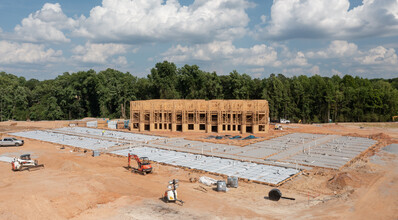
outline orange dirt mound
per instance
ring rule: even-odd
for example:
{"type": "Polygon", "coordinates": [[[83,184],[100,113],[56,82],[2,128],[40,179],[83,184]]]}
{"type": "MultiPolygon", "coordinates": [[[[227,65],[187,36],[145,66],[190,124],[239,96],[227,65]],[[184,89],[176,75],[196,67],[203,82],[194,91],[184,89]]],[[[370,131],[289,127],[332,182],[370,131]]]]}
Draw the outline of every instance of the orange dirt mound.
{"type": "Polygon", "coordinates": [[[384,133],[380,133],[376,134],[373,134],[369,136],[371,138],[377,140],[383,140],[390,139],[392,138],[388,135],[384,133]]]}
{"type": "Polygon", "coordinates": [[[82,170],[82,166],[75,162],[70,161],[67,161],[63,162],[60,168],[60,170],[65,171],[80,171],[82,170]]]}
{"type": "Polygon", "coordinates": [[[329,188],[333,190],[342,190],[349,186],[352,187],[356,187],[360,185],[358,179],[350,174],[346,172],[342,172],[344,173],[339,173],[335,175],[328,181],[327,186],[329,188]]]}

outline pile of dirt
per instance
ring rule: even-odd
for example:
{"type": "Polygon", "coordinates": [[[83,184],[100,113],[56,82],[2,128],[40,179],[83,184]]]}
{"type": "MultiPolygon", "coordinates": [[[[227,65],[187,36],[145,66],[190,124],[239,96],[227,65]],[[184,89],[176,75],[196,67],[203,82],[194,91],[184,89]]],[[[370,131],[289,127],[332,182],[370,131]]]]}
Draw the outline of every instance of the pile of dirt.
{"type": "Polygon", "coordinates": [[[349,173],[345,172],[343,172],[341,173],[335,174],[332,178],[328,180],[327,185],[328,188],[335,191],[339,191],[345,189],[349,187],[359,187],[360,185],[360,180],[358,179],[354,176],[349,173]]]}
{"type": "Polygon", "coordinates": [[[378,134],[373,134],[368,137],[375,140],[388,140],[392,138],[388,135],[384,133],[376,133],[378,134]]]}
{"type": "Polygon", "coordinates": [[[365,158],[362,158],[357,160],[353,163],[352,163],[348,169],[353,170],[360,173],[373,173],[375,172],[374,168],[371,167],[368,162],[369,162],[369,159],[365,158]]]}
{"type": "Polygon", "coordinates": [[[75,162],[70,161],[66,161],[62,163],[59,169],[63,171],[78,171],[82,170],[82,166],[75,162]]]}

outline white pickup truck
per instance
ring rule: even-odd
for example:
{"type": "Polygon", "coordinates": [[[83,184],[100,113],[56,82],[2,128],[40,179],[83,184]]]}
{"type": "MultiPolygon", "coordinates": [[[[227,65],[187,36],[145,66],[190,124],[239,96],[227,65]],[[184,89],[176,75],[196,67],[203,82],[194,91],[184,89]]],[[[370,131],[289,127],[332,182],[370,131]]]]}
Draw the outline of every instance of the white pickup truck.
{"type": "Polygon", "coordinates": [[[11,137],[7,137],[0,140],[0,146],[21,146],[25,143],[24,142],[23,140],[19,140],[15,138],[11,137]]]}
{"type": "Polygon", "coordinates": [[[280,123],[285,124],[289,124],[290,122],[290,120],[284,119],[280,119],[280,123]]]}

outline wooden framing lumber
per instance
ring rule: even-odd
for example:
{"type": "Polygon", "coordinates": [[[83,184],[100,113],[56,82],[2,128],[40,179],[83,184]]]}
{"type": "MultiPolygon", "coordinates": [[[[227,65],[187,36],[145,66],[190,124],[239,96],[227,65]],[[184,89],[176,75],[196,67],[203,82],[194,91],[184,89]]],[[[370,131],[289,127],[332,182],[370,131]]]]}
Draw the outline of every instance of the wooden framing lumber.
{"type": "Polygon", "coordinates": [[[269,109],[267,100],[175,100],[160,100],[130,101],[130,129],[136,131],[170,131],[193,132],[204,132],[208,133],[212,132],[221,133],[267,133],[269,125],[269,109]]]}

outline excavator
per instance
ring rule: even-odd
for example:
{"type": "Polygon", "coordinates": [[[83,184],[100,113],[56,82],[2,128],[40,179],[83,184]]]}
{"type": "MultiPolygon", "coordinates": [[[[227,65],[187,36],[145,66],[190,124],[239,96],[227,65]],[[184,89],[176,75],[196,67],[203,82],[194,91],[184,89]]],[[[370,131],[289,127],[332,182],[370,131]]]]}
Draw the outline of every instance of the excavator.
{"type": "Polygon", "coordinates": [[[143,157],[139,158],[137,155],[128,153],[128,166],[129,170],[131,168],[134,172],[138,172],[143,174],[144,175],[148,174],[152,172],[152,166],[149,161],[148,157],[143,157]],[[138,165],[138,168],[133,168],[131,165],[131,161],[133,157],[136,161],[138,165]]]}
{"type": "Polygon", "coordinates": [[[38,161],[36,160],[32,160],[30,156],[30,154],[23,154],[18,158],[14,158],[12,162],[11,163],[13,172],[14,171],[21,171],[26,169],[30,171],[30,169],[35,168],[40,168],[45,166],[42,164],[38,164],[38,161]]]}

